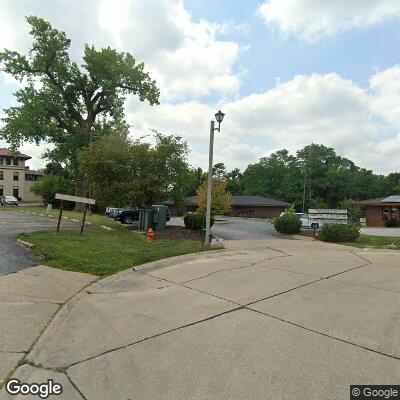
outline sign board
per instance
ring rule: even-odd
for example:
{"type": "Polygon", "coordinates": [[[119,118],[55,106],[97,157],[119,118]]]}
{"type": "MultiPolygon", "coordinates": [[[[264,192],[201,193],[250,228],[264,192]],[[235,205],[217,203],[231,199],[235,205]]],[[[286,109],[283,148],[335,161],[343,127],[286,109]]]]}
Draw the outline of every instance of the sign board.
{"type": "Polygon", "coordinates": [[[63,200],[73,202],[87,204],[93,205],[95,204],[95,200],[93,199],[68,195],[56,193],[55,198],[55,199],[59,200],[63,200]]]}
{"type": "Polygon", "coordinates": [[[311,224],[316,224],[320,227],[326,224],[336,223],[337,224],[348,224],[348,217],[347,210],[339,209],[309,209],[309,220],[311,224]]]}

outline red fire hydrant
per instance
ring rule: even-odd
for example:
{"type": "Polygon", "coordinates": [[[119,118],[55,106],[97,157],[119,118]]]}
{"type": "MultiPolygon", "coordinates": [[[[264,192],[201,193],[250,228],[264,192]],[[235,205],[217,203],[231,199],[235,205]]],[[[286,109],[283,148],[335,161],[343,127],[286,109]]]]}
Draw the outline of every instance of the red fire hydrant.
{"type": "Polygon", "coordinates": [[[153,230],[152,229],[151,227],[147,232],[147,242],[152,242],[154,238],[155,235],[153,230]]]}

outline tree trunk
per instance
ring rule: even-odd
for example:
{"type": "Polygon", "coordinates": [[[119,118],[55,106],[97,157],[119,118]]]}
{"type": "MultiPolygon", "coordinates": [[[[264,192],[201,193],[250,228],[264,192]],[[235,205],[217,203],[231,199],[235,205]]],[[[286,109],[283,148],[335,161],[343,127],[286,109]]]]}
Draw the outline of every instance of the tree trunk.
{"type": "MultiPolygon", "coordinates": [[[[75,196],[81,197],[85,197],[85,192],[83,183],[79,181],[77,181],[75,185],[75,196]]],[[[76,203],[75,205],[75,209],[73,210],[83,212],[84,210],[84,204],[82,203],[76,203]]]]}

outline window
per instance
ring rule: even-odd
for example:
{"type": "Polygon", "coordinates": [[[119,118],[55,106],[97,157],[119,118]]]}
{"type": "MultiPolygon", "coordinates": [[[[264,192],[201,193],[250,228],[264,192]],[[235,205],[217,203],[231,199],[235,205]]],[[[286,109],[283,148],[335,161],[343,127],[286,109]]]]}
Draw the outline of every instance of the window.
{"type": "Polygon", "coordinates": [[[3,196],[4,192],[3,187],[4,186],[0,185],[0,196],[3,196]]]}
{"type": "Polygon", "coordinates": [[[2,171],[0,171],[0,180],[4,180],[4,172],[2,171]]]}
{"type": "Polygon", "coordinates": [[[11,158],[10,157],[6,157],[6,165],[11,165],[11,158]]]}
{"type": "Polygon", "coordinates": [[[382,218],[384,221],[391,220],[399,220],[399,209],[395,207],[386,207],[382,209],[382,218]]]}
{"type": "Polygon", "coordinates": [[[13,164],[14,166],[18,166],[18,158],[14,158],[13,160],[13,164]]]}
{"type": "Polygon", "coordinates": [[[13,172],[13,179],[14,181],[18,181],[19,179],[19,173],[17,172],[13,172]]]}
{"type": "Polygon", "coordinates": [[[4,160],[3,157],[0,157],[0,165],[3,165],[4,164],[4,160]]]}
{"type": "Polygon", "coordinates": [[[16,198],[20,197],[19,196],[19,188],[18,186],[14,186],[13,189],[13,196],[16,198]]]}
{"type": "Polygon", "coordinates": [[[25,176],[25,180],[28,181],[36,181],[38,180],[38,176],[37,175],[27,174],[25,176]]]}

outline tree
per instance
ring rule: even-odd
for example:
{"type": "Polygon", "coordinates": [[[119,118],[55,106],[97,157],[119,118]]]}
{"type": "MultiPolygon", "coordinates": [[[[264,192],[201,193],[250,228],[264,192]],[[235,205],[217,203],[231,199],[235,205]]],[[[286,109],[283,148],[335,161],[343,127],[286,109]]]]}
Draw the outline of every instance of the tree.
{"type": "Polygon", "coordinates": [[[220,162],[220,163],[215,163],[212,169],[213,173],[213,176],[220,180],[221,180],[225,179],[226,173],[226,168],[224,164],[225,163],[220,162]]]}
{"type": "MultiPolygon", "coordinates": [[[[225,214],[229,213],[231,209],[232,203],[232,198],[230,193],[226,191],[227,185],[226,181],[219,180],[214,177],[212,187],[212,196],[211,213],[212,215],[225,214]]],[[[198,212],[205,214],[207,207],[207,194],[208,182],[204,182],[201,187],[197,191],[196,200],[198,207],[198,212]]]]}
{"type": "Polygon", "coordinates": [[[361,217],[362,217],[362,212],[359,203],[356,201],[351,199],[348,199],[344,200],[339,203],[339,207],[342,209],[346,209],[348,211],[348,215],[352,222],[358,222],[361,217]]]}
{"type": "Polygon", "coordinates": [[[30,34],[33,38],[33,43],[25,56],[15,51],[6,50],[0,53],[1,69],[21,81],[27,82],[26,86],[14,93],[18,104],[5,110],[4,126],[1,131],[1,137],[9,142],[15,149],[24,141],[39,143],[43,140],[55,146],[45,154],[45,158],[70,165],[73,174],[76,194],[83,195],[83,185],[76,176],[78,150],[89,146],[90,142],[104,135],[127,129],[124,120],[124,112],[123,108],[126,96],[132,94],[137,95],[141,101],[147,100],[150,105],[158,104],[159,90],[154,82],[144,70],[144,63],[137,64],[133,56],[128,53],[118,52],[108,47],[98,50],[86,44],[81,68],[71,60],[68,53],[70,42],[65,33],[53,28],[49,22],[34,16],[30,16],[26,18],[31,28],[30,34]]]}
{"type": "Polygon", "coordinates": [[[188,151],[186,143],[178,136],[168,136],[156,133],[155,137],[156,141],[154,147],[140,140],[132,141],[125,136],[116,134],[101,138],[79,153],[78,160],[81,179],[87,179],[92,189],[92,194],[99,208],[103,209],[108,206],[145,206],[172,199],[177,204],[183,203],[189,170],[186,159],[188,151]]]}
{"type": "Polygon", "coordinates": [[[186,191],[186,196],[195,196],[196,194],[197,189],[207,180],[207,173],[202,170],[202,168],[198,167],[199,168],[190,169],[188,177],[188,179],[186,191]]]}
{"type": "Polygon", "coordinates": [[[225,176],[227,184],[227,191],[228,191],[233,195],[240,195],[242,191],[241,182],[242,175],[239,169],[235,168],[231,171],[226,173],[225,176]]]}
{"type": "Polygon", "coordinates": [[[32,186],[30,190],[37,196],[42,198],[45,203],[55,204],[55,193],[70,194],[74,194],[74,189],[72,183],[70,180],[61,175],[53,175],[49,174],[43,176],[40,180],[35,182],[32,186]]]}

